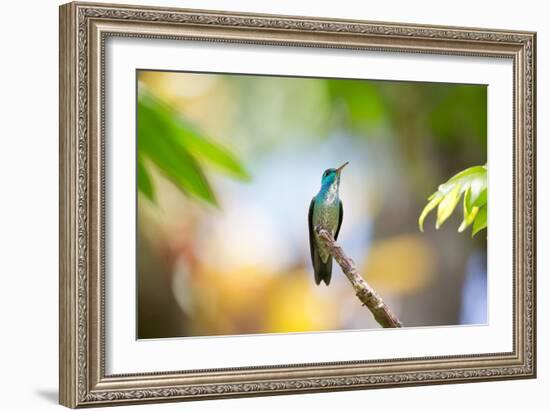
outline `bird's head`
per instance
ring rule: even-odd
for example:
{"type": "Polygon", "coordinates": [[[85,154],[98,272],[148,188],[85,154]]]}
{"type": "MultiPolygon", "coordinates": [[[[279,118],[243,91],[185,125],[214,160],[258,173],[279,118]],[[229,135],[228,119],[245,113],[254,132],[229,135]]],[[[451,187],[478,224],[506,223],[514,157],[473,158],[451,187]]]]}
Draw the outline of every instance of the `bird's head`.
{"type": "Polygon", "coordinates": [[[329,187],[336,183],[337,187],[338,185],[340,180],[340,176],[341,172],[345,166],[347,166],[349,162],[344,163],[344,164],[337,168],[330,168],[324,171],[324,172],[322,176],[322,186],[325,187],[329,187]]]}

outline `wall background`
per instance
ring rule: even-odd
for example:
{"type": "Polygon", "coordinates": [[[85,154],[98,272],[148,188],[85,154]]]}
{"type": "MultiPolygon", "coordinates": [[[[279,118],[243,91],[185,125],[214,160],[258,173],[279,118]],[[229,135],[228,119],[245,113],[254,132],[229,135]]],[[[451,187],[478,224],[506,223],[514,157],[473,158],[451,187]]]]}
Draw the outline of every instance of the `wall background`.
{"type": "MultiPolygon", "coordinates": [[[[1,26],[2,62],[0,66],[0,275],[0,388],[3,409],[12,410],[62,409],[57,404],[57,302],[58,221],[57,214],[58,182],[57,178],[58,56],[58,0],[3,3],[3,21],[1,26]]],[[[459,3],[446,3],[433,1],[360,3],[349,0],[334,2],[318,2],[303,0],[288,2],[240,0],[228,0],[222,3],[213,0],[161,1],[128,1],[132,3],[296,15],[496,28],[533,30],[538,32],[538,159],[538,237],[539,241],[538,282],[538,352],[539,378],[533,380],[422,387],[213,401],[194,403],[135,406],[123,409],[234,410],[301,408],[331,409],[342,408],[394,409],[404,406],[429,410],[491,407],[504,410],[517,408],[542,409],[550,388],[548,339],[550,332],[547,325],[550,315],[550,304],[546,298],[550,284],[547,276],[550,260],[544,253],[548,240],[550,197],[544,186],[550,167],[543,156],[550,148],[546,135],[550,132],[548,118],[543,116],[550,109],[547,73],[550,69],[549,28],[544,3],[531,0],[519,2],[498,1],[484,2],[464,0],[459,3]]]]}

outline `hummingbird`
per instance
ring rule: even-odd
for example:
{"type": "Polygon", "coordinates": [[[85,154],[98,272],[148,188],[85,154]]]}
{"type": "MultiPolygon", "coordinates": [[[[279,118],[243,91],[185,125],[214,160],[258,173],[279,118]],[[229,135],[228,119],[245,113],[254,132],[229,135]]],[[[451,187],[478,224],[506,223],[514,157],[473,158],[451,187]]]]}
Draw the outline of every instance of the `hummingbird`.
{"type": "Polygon", "coordinates": [[[323,280],[328,287],[331,279],[332,269],[332,257],[323,242],[319,240],[316,230],[318,226],[327,230],[337,241],[343,218],[343,207],[342,202],[339,197],[339,192],[340,176],[343,168],[349,164],[347,162],[335,169],[329,168],[323,172],[321,183],[321,187],[317,195],[313,197],[310,204],[308,216],[309,237],[311,257],[314,270],[314,277],[318,286],[323,280]]]}

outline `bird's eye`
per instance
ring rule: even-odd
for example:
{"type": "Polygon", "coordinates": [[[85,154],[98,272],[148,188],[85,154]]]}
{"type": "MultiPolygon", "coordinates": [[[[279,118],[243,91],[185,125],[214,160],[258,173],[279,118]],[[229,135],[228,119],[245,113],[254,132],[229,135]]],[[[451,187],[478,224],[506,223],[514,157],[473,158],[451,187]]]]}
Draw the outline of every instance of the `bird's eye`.
{"type": "Polygon", "coordinates": [[[328,171],[327,169],[323,174],[324,177],[327,177],[330,173],[329,169],[328,171]]]}

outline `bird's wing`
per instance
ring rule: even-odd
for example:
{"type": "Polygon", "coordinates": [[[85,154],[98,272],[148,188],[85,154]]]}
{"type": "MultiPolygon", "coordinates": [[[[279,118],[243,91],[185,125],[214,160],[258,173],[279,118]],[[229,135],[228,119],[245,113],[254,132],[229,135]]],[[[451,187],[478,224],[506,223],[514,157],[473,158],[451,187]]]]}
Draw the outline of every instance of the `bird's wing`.
{"type": "Polygon", "coordinates": [[[343,219],[343,205],[341,199],[339,202],[339,216],[338,225],[335,234],[335,240],[337,240],[339,234],[343,219]]]}
{"type": "Polygon", "coordinates": [[[313,225],[313,213],[315,201],[315,198],[313,198],[310,204],[308,215],[309,241],[310,247],[311,259],[314,271],[315,281],[318,286],[325,275],[321,271],[322,262],[318,253],[315,241],[315,237],[314,232],[315,228],[313,225]]]}
{"type": "Polygon", "coordinates": [[[315,264],[314,258],[315,250],[315,240],[314,236],[313,217],[313,213],[315,201],[315,197],[311,201],[309,208],[308,215],[309,240],[310,246],[310,251],[311,255],[312,263],[315,264]]]}

